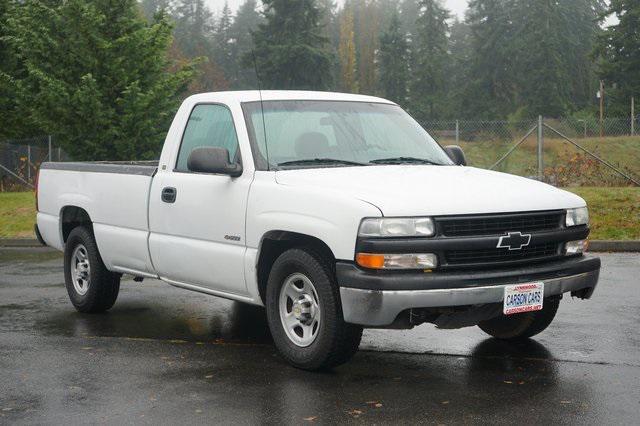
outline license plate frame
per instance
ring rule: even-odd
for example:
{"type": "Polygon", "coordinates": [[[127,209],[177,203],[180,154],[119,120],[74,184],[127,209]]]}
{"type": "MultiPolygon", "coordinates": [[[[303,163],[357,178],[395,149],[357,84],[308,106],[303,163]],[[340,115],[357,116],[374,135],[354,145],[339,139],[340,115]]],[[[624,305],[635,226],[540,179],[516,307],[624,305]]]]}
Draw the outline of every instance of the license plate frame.
{"type": "Polygon", "coordinates": [[[521,313],[538,311],[543,309],[544,301],[544,282],[533,282],[513,285],[508,285],[504,287],[503,307],[503,314],[508,316],[521,313]]]}

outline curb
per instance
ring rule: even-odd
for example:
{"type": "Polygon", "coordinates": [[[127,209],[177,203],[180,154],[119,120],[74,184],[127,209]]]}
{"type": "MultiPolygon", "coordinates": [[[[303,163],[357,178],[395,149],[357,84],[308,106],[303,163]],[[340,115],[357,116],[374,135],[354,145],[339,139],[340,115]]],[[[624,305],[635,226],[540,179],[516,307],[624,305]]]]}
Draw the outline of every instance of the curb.
{"type": "Polygon", "coordinates": [[[5,248],[18,248],[22,247],[31,248],[43,247],[37,239],[0,239],[0,247],[5,248]]]}
{"type": "MultiPolygon", "coordinates": [[[[589,252],[640,252],[640,240],[593,240],[589,242],[589,252]]],[[[43,247],[36,239],[0,239],[0,248],[36,248],[43,247]]]]}
{"type": "Polygon", "coordinates": [[[640,252],[640,240],[594,240],[589,242],[589,251],[596,252],[640,252]]]}

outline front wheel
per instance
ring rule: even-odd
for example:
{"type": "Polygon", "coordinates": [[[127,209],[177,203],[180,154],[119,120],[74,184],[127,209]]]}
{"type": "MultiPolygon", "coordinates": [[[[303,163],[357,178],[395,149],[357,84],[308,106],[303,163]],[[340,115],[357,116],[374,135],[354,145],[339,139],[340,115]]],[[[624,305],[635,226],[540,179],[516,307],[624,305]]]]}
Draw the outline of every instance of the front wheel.
{"type": "Polygon", "coordinates": [[[551,323],[555,317],[559,306],[560,300],[558,297],[551,299],[544,299],[543,310],[511,315],[504,315],[485,321],[480,322],[478,325],[484,332],[496,338],[506,340],[513,340],[529,338],[534,336],[545,330],[551,323]]]}
{"type": "Polygon", "coordinates": [[[80,226],[71,231],[65,245],[64,267],[66,288],[71,302],[78,311],[85,313],[97,313],[106,311],[113,306],[118,296],[120,285],[120,276],[107,270],[101,258],[92,232],[87,228],[80,226]]]}
{"type": "Polygon", "coordinates": [[[266,295],[266,303],[268,322],[276,347],[285,359],[296,367],[307,370],[315,370],[337,366],[349,360],[357,351],[362,335],[362,327],[350,324],[344,322],[338,288],[330,261],[313,249],[290,249],[282,254],[274,263],[269,276],[266,295]]]}

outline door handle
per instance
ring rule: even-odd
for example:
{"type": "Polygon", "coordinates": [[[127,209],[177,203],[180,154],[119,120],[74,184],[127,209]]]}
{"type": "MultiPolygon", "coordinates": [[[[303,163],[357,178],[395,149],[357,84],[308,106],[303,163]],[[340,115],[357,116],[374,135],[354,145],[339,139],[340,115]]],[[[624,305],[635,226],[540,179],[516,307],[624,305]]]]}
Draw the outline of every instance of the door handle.
{"type": "Polygon", "coordinates": [[[175,203],[177,195],[177,191],[176,188],[172,187],[166,187],[162,189],[161,197],[162,201],[166,203],[175,203]]]}

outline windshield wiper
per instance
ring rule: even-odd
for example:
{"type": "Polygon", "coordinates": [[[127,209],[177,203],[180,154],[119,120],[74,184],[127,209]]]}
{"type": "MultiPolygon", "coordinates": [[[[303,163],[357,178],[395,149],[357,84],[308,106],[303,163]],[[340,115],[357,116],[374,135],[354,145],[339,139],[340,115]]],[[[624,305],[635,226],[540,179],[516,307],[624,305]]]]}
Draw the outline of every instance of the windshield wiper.
{"type": "Polygon", "coordinates": [[[293,166],[302,165],[300,166],[309,165],[351,165],[364,166],[367,164],[358,162],[346,160],[326,158],[318,158],[314,159],[296,160],[279,163],[278,166],[293,166]]]}
{"type": "Polygon", "coordinates": [[[419,164],[442,165],[444,164],[435,162],[425,159],[413,157],[397,157],[393,158],[379,159],[370,161],[371,164],[410,164],[408,163],[419,164]]]}

